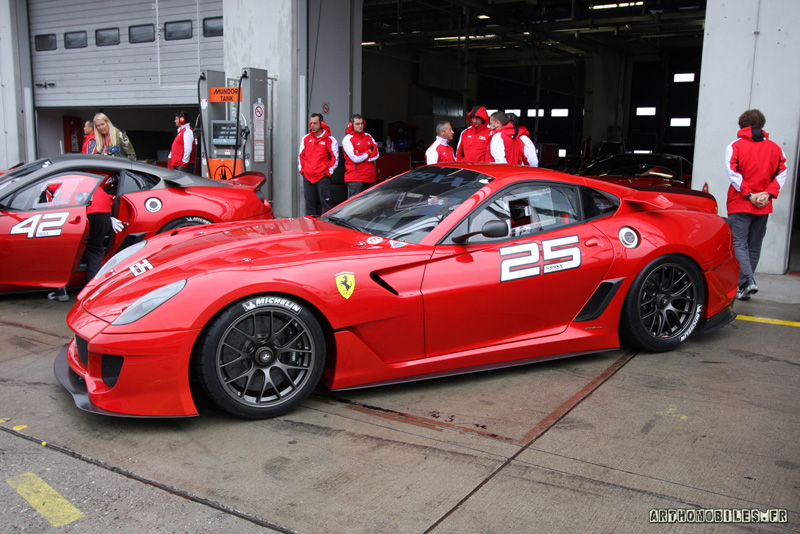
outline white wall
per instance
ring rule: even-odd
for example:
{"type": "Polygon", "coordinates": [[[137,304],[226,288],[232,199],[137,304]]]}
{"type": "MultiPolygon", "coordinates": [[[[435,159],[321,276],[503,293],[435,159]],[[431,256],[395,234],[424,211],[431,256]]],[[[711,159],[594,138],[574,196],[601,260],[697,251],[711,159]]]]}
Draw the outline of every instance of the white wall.
{"type": "Polygon", "coordinates": [[[27,8],[24,0],[0,0],[0,57],[0,132],[0,168],[6,168],[31,159],[34,151],[32,101],[32,87],[29,57],[27,8]]]}
{"type": "Polygon", "coordinates": [[[764,129],[786,154],[788,177],[781,195],[774,203],[774,212],[770,217],[757,271],[774,274],[785,274],[788,265],[793,203],[797,186],[796,182],[800,136],[800,64],[797,57],[800,46],[800,2],[796,0],[708,0],[707,5],[694,157],[694,188],[700,188],[707,180],[710,191],[717,199],[721,216],[727,215],[725,203],[729,184],[725,170],[725,147],[737,137],[739,115],[747,109],[758,108],[765,114],[767,121],[764,129]]]}
{"type": "Polygon", "coordinates": [[[225,47],[225,72],[228,77],[236,76],[245,67],[265,69],[270,77],[278,77],[274,85],[273,147],[274,167],[274,209],[277,216],[285,217],[304,212],[302,204],[302,178],[297,171],[297,156],[300,140],[307,131],[308,116],[313,112],[321,112],[322,104],[327,102],[331,110],[323,115],[335,138],[341,142],[350,113],[360,111],[361,87],[354,87],[353,79],[361,80],[361,0],[223,0],[225,47]]]}

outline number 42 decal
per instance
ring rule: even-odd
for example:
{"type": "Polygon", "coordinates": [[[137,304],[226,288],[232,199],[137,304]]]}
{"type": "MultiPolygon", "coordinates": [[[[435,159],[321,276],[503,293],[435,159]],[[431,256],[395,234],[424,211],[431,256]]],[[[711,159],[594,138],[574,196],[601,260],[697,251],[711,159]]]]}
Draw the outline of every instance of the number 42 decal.
{"type": "Polygon", "coordinates": [[[36,214],[13,226],[10,232],[11,235],[20,234],[25,234],[29,238],[51,237],[61,235],[62,228],[70,214],[69,212],[55,212],[57,213],[36,214]]]}
{"type": "Polygon", "coordinates": [[[538,242],[533,242],[505,247],[499,249],[500,256],[512,256],[501,261],[501,282],[537,276],[544,270],[544,274],[578,268],[581,264],[581,251],[579,246],[569,246],[579,244],[579,237],[576,235],[541,241],[541,254],[538,242]]]}

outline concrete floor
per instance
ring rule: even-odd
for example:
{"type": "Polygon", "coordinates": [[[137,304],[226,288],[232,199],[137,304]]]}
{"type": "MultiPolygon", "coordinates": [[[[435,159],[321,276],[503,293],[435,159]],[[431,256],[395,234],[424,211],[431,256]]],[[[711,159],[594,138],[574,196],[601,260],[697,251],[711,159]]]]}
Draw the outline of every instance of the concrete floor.
{"type": "Polygon", "coordinates": [[[299,410],[276,420],[238,421],[205,404],[198,418],[167,420],[105,418],[80,411],[54,378],[52,364],[58,350],[71,336],[63,321],[70,304],[49,302],[41,295],[0,296],[0,476],[0,532],[174,532],[425,533],[598,532],[664,533],[683,532],[800,532],[800,294],[800,276],[758,276],[760,291],[751,301],[735,304],[741,318],[716,333],[687,341],[678,351],[658,355],[624,350],[480,374],[337,394],[319,391],[299,410]],[[652,510],[786,510],[786,523],[650,524],[652,510]],[[37,480],[66,500],[37,493],[27,502],[18,490],[20,480],[37,480]],[[47,500],[51,508],[34,506],[47,500]]]}

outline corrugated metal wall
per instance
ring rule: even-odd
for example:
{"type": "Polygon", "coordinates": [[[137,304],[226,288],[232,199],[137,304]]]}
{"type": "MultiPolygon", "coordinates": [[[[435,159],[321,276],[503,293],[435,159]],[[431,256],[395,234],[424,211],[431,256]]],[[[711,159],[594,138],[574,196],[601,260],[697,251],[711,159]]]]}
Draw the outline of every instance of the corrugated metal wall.
{"type": "Polygon", "coordinates": [[[71,0],[28,0],[35,107],[50,107],[167,105],[196,100],[196,85],[200,69],[223,70],[223,36],[203,36],[204,20],[222,16],[222,0],[107,0],[75,2],[71,0]],[[165,24],[191,20],[191,39],[166,40],[165,24]],[[151,25],[156,35],[152,42],[129,43],[130,26],[151,25]],[[97,46],[96,30],[119,29],[119,45],[97,46]],[[81,39],[81,32],[86,32],[86,47],[65,48],[65,33],[81,39]],[[40,49],[48,39],[44,36],[55,36],[55,50],[37,50],[37,35],[40,49]]]}

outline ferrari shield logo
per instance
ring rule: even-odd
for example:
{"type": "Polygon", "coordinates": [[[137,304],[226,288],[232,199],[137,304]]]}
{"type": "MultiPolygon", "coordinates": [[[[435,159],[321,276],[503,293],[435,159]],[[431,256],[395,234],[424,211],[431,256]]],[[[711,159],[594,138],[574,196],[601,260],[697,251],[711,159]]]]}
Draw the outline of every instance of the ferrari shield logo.
{"type": "Polygon", "coordinates": [[[344,272],[336,275],[335,278],[338,291],[345,299],[349,299],[353,293],[355,288],[355,277],[353,272],[344,272]]]}

